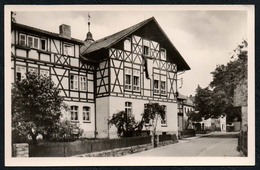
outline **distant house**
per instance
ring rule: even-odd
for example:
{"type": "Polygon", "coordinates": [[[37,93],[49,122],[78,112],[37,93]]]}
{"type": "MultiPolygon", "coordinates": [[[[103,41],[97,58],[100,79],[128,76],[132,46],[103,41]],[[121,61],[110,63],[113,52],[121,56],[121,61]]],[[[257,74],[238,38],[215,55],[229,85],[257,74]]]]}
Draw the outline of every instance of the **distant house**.
{"type": "Polygon", "coordinates": [[[76,124],[84,130],[83,137],[112,138],[117,138],[117,128],[108,126],[108,120],[115,113],[122,110],[126,111],[129,116],[134,116],[136,120],[140,120],[146,104],[150,102],[155,102],[165,106],[165,119],[158,121],[157,130],[159,134],[177,134],[178,129],[177,122],[178,105],[177,102],[177,73],[181,71],[190,70],[189,66],[170,40],[157,22],[153,17],[102,39],[94,41],[90,29],[90,22],[88,32],[84,41],[78,40],[71,37],[70,25],[60,25],[60,34],[52,33],[47,31],[16,23],[12,23],[12,52],[11,56],[12,62],[13,81],[20,81],[25,78],[25,73],[30,71],[50,76],[55,83],[61,90],[61,95],[65,97],[65,101],[69,106],[69,111],[63,113],[63,118],[70,120],[72,124],[76,124]]]}

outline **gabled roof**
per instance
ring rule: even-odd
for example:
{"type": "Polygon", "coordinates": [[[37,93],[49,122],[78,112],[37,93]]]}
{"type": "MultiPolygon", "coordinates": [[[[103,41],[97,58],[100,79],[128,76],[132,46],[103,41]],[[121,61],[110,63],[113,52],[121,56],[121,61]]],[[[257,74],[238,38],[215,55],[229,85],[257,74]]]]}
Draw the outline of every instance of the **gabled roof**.
{"type": "Polygon", "coordinates": [[[120,41],[133,33],[138,31],[147,25],[151,23],[155,24],[156,30],[160,31],[160,35],[163,34],[163,38],[159,38],[164,40],[161,41],[167,42],[164,44],[168,44],[169,48],[171,48],[175,55],[174,54],[174,59],[176,62],[178,70],[179,71],[189,70],[190,68],[186,62],[167,36],[158,23],[155,19],[156,18],[152,17],[139,23],[123,30],[106,37],[98,40],[94,42],[90,45],[87,47],[85,46],[81,47],[81,55],[84,56],[93,52],[103,49],[109,48],[114,45],[120,41]]]}
{"type": "Polygon", "coordinates": [[[12,22],[12,29],[18,29],[26,32],[30,31],[28,32],[41,35],[55,38],[66,41],[82,45],[84,42],[81,40],[80,40],[73,38],[68,39],[68,38],[61,37],[60,34],[55,33],[47,31],[33,27],[32,27],[25,25],[17,23],[12,22]]]}

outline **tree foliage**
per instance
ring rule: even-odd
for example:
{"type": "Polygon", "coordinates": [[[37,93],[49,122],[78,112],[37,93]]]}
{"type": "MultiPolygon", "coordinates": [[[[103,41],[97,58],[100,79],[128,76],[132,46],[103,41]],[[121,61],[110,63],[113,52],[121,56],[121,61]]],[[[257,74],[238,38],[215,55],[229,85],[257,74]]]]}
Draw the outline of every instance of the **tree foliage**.
{"type": "Polygon", "coordinates": [[[234,91],[238,84],[242,81],[247,79],[247,59],[248,55],[247,48],[248,45],[246,40],[243,40],[241,44],[235,49],[230,61],[225,65],[218,65],[215,70],[211,73],[213,76],[213,81],[210,82],[210,86],[205,88],[204,89],[198,86],[196,90],[195,100],[196,108],[202,116],[206,118],[206,119],[210,117],[217,118],[223,115],[227,115],[227,122],[230,123],[235,119],[241,119],[240,114],[237,110],[233,105],[234,91]]]}
{"type": "Polygon", "coordinates": [[[152,136],[152,144],[154,148],[156,145],[155,139],[156,129],[159,117],[161,120],[165,120],[165,106],[158,103],[149,103],[147,104],[146,104],[144,112],[142,115],[142,118],[145,123],[149,123],[150,124],[152,129],[151,128],[152,136]]]}
{"type": "Polygon", "coordinates": [[[59,96],[60,91],[54,84],[50,77],[43,76],[33,73],[26,73],[26,79],[21,81],[17,81],[13,84],[12,91],[12,126],[14,134],[19,132],[19,136],[23,135],[28,134],[32,137],[34,144],[36,141],[37,134],[41,134],[45,139],[49,139],[54,131],[57,130],[60,119],[61,112],[61,108],[65,108],[65,105],[63,103],[63,97],[59,96]]]}
{"type": "Polygon", "coordinates": [[[135,135],[133,134],[137,134],[141,132],[143,125],[143,121],[137,122],[134,117],[130,115],[126,115],[128,114],[124,111],[120,111],[117,113],[113,114],[112,118],[108,122],[110,126],[114,124],[117,129],[117,133],[119,137],[131,137],[135,135]]]}

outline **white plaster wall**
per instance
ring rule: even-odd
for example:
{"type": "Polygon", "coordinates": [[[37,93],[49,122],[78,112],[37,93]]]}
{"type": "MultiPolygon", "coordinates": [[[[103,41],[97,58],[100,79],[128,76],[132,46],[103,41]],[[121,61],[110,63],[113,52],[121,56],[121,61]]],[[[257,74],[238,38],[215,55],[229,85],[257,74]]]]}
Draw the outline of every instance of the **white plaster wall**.
{"type": "Polygon", "coordinates": [[[109,106],[109,97],[103,97],[101,98],[97,98],[96,101],[96,118],[97,134],[98,132],[97,137],[100,138],[107,138],[108,136],[108,124],[109,106]]]}
{"type": "MultiPolygon", "coordinates": [[[[79,111],[78,114],[79,124],[78,122],[79,127],[83,129],[83,137],[92,138],[95,136],[95,107],[94,103],[75,102],[72,101],[65,101],[65,102],[68,106],[68,108],[73,105],[78,106],[79,111]],[[83,122],[83,107],[86,106],[90,107],[90,122],[83,122]]],[[[63,110],[62,118],[60,119],[65,120],[65,119],[69,120],[71,119],[70,115],[70,111],[69,110],[67,111],[63,110]]]]}
{"type": "MultiPolygon", "coordinates": [[[[114,97],[110,96],[109,99],[109,106],[110,104],[109,111],[109,118],[111,118],[113,114],[119,112],[117,111],[125,110],[125,102],[132,102],[132,112],[136,120],[139,121],[141,120],[141,114],[143,113],[144,109],[144,104],[150,102],[147,100],[139,99],[135,99],[119,97],[114,97]]],[[[161,125],[161,121],[162,120],[158,119],[157,127],[157,131],[159,135],[163,132],[166,132],[170,134],[176,134],[178,130],[177,123],[177,103],[161,102],[158,103],[161,105],[166,105],[167,109],[166,117],[167,121],[167,126],[163,126],[161,125]]],[[[109,131],[109,137],[112,138],[116,138],[117,136],[117,130],[115,127],[111,127],[109,131]]]]}

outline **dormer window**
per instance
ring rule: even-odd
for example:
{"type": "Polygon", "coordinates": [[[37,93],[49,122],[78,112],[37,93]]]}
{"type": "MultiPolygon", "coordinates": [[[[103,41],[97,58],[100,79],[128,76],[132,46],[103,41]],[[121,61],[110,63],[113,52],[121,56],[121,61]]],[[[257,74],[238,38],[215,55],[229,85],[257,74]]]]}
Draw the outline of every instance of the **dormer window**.
{"type": "Polygon", "coordinates": [[[162,48],[161,48],[160,52],[161,58],[161,60],[164,60],[165,62],[166,58],[166,49],[162,48]]]}
{"type": "Polygon", "coordinates": [[[38,49],[39,47],[39,38],[38,38],[31,36],[27,36],[27,46],[29,47],[38,49]]]}
{"type": "Polygon", "coordinates": [[[26,46],[26,35],[22,34],[20,34],[19,40],[19,44],[23,46],[26,46]]]}
{"type": "Polygon", "coordinates": [[[130,39],[126,39],[124,42],[124,50],[127,51],[131,51],[131,40],[130,39]]]}
{"type": "Polygon", "coordinates": [[[143,40],[143,55],[148,56],[150,56],[150,42],[147,40],[143,40]]]}

